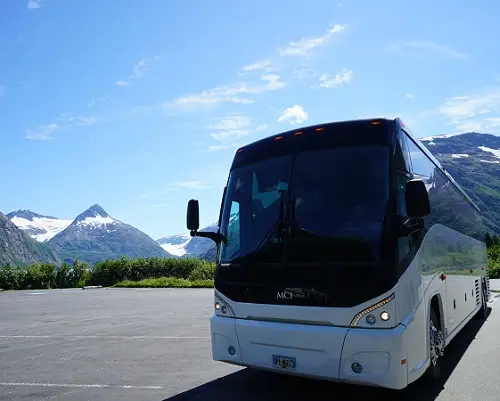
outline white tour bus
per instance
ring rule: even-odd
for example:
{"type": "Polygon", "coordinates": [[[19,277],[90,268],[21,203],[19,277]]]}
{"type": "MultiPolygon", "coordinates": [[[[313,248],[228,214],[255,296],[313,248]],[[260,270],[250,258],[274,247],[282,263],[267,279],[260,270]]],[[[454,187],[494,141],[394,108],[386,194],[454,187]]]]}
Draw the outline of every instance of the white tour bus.
{"type": "Polygon", "coordinates": [[[213,359],[237,365],[335,381],[402,389],[423,375],[435,380],[439,375],[440,361],[448,344],[472,317],[486,318],[490,294],[482,220],[479,209],[418,139],[397,118],[337,122],[302,128],[263,139],[236,150],[221,205],[218,233],[199,232],[199,206],[196,200],[188,201],[187,224],[192,236],[210,237],[217,244],[216,269],[214,280],[214,313],[210,322],[213,359]]]}

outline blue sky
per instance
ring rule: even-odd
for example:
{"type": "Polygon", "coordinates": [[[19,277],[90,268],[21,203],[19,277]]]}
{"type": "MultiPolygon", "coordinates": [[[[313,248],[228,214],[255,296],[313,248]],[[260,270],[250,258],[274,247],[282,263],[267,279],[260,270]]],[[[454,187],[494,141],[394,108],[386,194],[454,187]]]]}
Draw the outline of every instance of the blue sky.
{"type": "Polygon", "coordinates": [[[500,5],[492,1],[479,4],[467,1],[324,1],[166,1],[1,0],[0,11],[0,109],[2,192],[0,208],[4,213],[23,207],[41,213],[70,219],[97,202],[114,217],[138,227],[154,238],[184,231],[186,202],[193,197],[200,200],[202,226],[217,220],[221,194],[236,146],[297,126],[359,117],[400,116],[418,137],[471,130],[500,134],[500,27],[497,22],[500,5]]]}

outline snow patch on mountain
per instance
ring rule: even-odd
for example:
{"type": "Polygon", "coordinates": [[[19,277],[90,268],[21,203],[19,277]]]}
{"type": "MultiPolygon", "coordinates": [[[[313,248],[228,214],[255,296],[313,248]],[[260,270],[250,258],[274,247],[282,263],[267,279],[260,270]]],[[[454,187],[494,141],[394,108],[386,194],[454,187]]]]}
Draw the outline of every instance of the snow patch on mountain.
{"type": "Polygon", "coordinates": [[[168,244],[161,244],[161,247],[170,254],[174,255],[175,256],[181,257],[187,254],[186,247],[188,244],[190,240],[187,240],[187,241],[183,243],[178,245],[168,244]]]}
{"type": "MultiPolygon", "coordinates": [[[[192,255],[193,256],[198,256],[207,252],[210,248],[214,246],[214,242],[210,239],[199,237],[191,237],[189,233],[182,233],[158,239],[157,242],[164,250],[171,254],[179,257],[192,255]]],[[[200,230],[200,231],[205,232],[209,231],[214,232],[218,230],[217,222],[210,225],[200,230]]]]}
{"type": "Polygon", "coordinates": [[[495,149],[489,148],[485,146],[478,146],[478,148],[485,152],[491,153],[494,157],[499,158],[500,158],[500,151],[499,149],[495,149]]]}
{"type": "Polygon", "coordinates": [[[457,135],[455,134],[442,134],[440,135],[431,136],[427,137],[419,138],[421,142],[422,141],[428,141],[432,142],[436,139],[442,139],[451,137],[457,135]]]}
{"type": "Polygon", "coordinates": [[[452,154],[452,157],[455,158],[466,158],[470,156],[467,154],[452,154]]]}
{"type": "Polygon", "coordinates": [[[186,246],[188,245],[192,238],[189,233],[182,233],[184,234],[179,234],[166,237],[156,240],[162,248],[170,254],[176,256],[181,257],[187,254],[186,246]]]}
{"type": "Polygon", "coordinates": [[[46,242],[65,229],[72,223],[73,219],[61,219],[50,216],[45,216],[26,210],[18,210],[8,214],[7,216],[13,224],[25,232],[38,242],[46,242]]]}
{"type": "Polygon", "coordinates": [[[83,220],[77,222],[77,225],[88,226],[97,227],[115,223],[117,221],[116,220],[108,216],[107,217],[101,216],[97,215],[99,216],[91,217],[87,217],[83,220]]]}

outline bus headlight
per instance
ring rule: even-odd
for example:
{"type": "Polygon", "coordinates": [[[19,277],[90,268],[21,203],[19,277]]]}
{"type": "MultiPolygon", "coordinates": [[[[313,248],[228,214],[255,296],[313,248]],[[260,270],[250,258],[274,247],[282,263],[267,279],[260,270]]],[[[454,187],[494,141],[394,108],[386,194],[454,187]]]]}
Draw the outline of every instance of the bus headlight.
{"type": "Polygon", "coordinates": [[[365,309],[356,315],[352,320],[350,326],[359,327],[390,327],[392,322],[391,321],[391,312],[393,312],[394,304],[390,302],[393,301],[395,297],[394,293],[388,297],[365,309]],[[377,325],[378,321],[382,325],[377,325]]]}
{"type": "Polygon", "coordinates": [[[229,305],[216,294],[214,296],[214,309],[215,313],[217,316],[230,317],[235,317],[234,312],[230,305],[229,305]]]}

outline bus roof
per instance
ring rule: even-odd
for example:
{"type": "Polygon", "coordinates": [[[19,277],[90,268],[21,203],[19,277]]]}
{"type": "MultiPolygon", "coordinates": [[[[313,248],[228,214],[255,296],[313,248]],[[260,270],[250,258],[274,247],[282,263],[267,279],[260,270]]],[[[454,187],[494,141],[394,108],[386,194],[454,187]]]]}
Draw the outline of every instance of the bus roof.
{"type": "Polygon", "coordinates": [[[360,144],[367,145],[392,145],[395,135],[400,127],[413,140],[425,155],[450,181],[471,204],[480,212],[480,208],[468,195],[425,146],[411,131],[400,118],[372,118],[338,121],[302,127],[272,135],[245,145],[237,150],[232,163],[231,170],[240,166],[264,159],[277,156],[299,150],[322,148],[328,146],[344,146],[360,144]]]}
{"type": "Polygon", "coordinates": [[[315,149],[332,146],[367,145],[391,145],[393,140],[395,123],[395,119],[373,118],[332,122],[302,127],[270,136],[251,143],[240,148],[236,152],[231,169],[253,162],[267,158],[273,157],[299,150],[315,149]]]}

